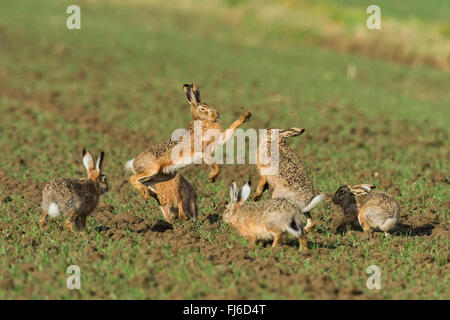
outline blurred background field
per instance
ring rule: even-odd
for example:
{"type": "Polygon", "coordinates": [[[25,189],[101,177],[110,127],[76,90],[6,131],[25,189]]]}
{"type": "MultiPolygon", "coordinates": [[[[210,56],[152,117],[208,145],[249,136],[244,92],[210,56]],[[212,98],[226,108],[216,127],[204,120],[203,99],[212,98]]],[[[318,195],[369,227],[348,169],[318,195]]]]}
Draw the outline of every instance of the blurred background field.
{"type": "Polygon", "coordinates": [[[0,1],[0,230],[0,298],[199,299],[203,298],[282,299],[326,298],[448,299],[449,186],[450,60],[450,2],[443,0],[415,1],[311,1],[202,0],[198,1],[96,0],[76,1],[81,9],[81,30],[66,30],[66,8],[72,1],[0,1]],[[360,231],[337,232],[340,211],[327,200],[312,213],[318,222],[310,237],[310,253],[299,253],[294,240],[273,251],[261,244],[254,249],[221,219],[231,180],[242,184],[250,174],[256,185],[257,173],[253,165],[223,165],[217,183],[208,183],[206,166],[189,167],[182,172],[199,191],[200,222],[177,223],[169,230],[158,228],[161,215],[155,201],[144,202],[129,183],[123,164],[151,145],[168,139],[174,129],[186,127],[191,117],[182,90],[183,83],[198,83],[204,101],[218,108],[224,128],[248,109],[254,114],[244,128],[305,127],[307,132],[289,143],[302,154],[317,189],[331,194],[343,183],[372,183],[396,197],[402,205],[402,234],[365,241],[360,231]],[[112,191],[103,197],[85,232],[75,236],[65,233],[62,221],[55,221],[45,233],[36,226],[40,216],[40,193],[45,183],[54,178],[84,176],[80,152],[85,145],[95,153],[106,151],[105,172],[110,179],[112,191]],[[65,286],[66,268],[75,263],[82,269],[82,291],[70,291],[65,286]],[[372,264],[381,266],[383,289],[372,292],[366,288],[366,267],[372,264]],[[381,9],[381,30],[366,29],[367,5],[378,4],[381,9]]]}

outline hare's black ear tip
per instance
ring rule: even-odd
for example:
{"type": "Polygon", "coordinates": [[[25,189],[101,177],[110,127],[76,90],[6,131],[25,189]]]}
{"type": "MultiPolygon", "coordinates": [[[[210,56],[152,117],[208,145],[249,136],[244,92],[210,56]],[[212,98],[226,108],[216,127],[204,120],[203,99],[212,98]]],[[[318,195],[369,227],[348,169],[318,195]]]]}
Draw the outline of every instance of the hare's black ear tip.
{"type": "Polygon", "coordinates": [[[85,156],[87,151],[86,148],[83,148],[82,154],[84,158],[84,156],[85,156]]]}
{"type": "Polygon", "coordinates": [[[372,185],[372,189],[375,189],[376,187],[376,185],[372,185]]]}
{"type": "Polygon", "coordinates": [[[183,88],[189,88],[192,86],[189,84],[185,84],[184,83],[183,88]]]}
{"type": "Polygon", "coordinates": [[[102,157],[106,154],[104,153],[106,152],[102,151],[100,153],[102,157]]]}

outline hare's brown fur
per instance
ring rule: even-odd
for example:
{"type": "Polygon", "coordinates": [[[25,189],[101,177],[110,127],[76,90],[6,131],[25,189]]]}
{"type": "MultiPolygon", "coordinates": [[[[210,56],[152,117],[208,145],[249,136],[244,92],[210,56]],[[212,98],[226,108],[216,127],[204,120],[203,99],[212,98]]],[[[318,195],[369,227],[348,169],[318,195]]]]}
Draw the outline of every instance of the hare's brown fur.
{"type": "Polygon", "coordinates": [[[304,248],[307,244],[306,232],[304,230],[305,222],[304,216],[298,206],[289,200],[284,198],[275,198],[258,202],[244,203],[246,197],[242,195],[242,190],[238,200],[231,199],[231,203],[227,207],[223,215],[223,220],[237,228],[239,232],[253,244],[258,240],[273,240],[272,247],[276,246],[286,233],[290,233],[299,239],[299,249],[304,248]]]}
{"type": "Polygon", "coordinates": [[[336,192],[333,198],[333,202],[338,205],[344,210],[344,222],[354,222],[358,221],[365,232],[372,231],[383,231],[386,235],[395,229],[400,217],[400,205],[396,200],[386,193],[378,191],[370,191],[376,186],[367,184],[353,185],[341,186],[336,192]]]}
{"type": "Polygon", "coordinates": [[[323,199],[324,195],[317,195],[314,189],[312,180],[309,176],[303,163],[302,156],[297,152],[288,146],[286,139],[288,137],[300,135],[306,130],[302,128],[292,128],[284,130],[279,130],[279,138],[278,142],[279,154],[278,171],[274,174],[263,175],[262,170],[268,164],[263,164],[260,157],[261,154],[265,154],[270,155],[271,151],[272,135],[274,129],[268,129],[267,135],[267,139],[263,139],[260,144],[257,161],[257,168],[260,175],[260,179],[254,199],[259,200],[269,184],[273,189],[272,198],[287,198],[300,207],[306,215],[308,220],[307,231],[311,229],[314,224],[309,214],[310,209],[306,209],[315,197],[319,203],[323,199]]]}
{"type": "Polygon", "coordinates": [[[95,209],[101,195],[109,190],[106,178],[101,172],[103,157],[103,152],[97,161],[97,165],[94,165],[92,155],[87,151],[83,149],[83,158],[88,174],[88,178],[70,179],[61,179],[55,180],[49,183],[44,187],[43,192],[41,206],[43,212],[43,216],[40,221],[40,229],[44,228],[47,222],[50,207],[56,208],[55,216],[60,215],[66,216],[65,226],[69,231],[74,232],[73,224],[74,222],[77,230],[86,227],[86,219],[95,209]]]}
{"type": "Polygon", "coordinates": [[[150,192],[154,184],[172,179],[175,175],[176,171],[194,162],[194,156],[200,156],[194,154],[194,127],[195,121],[201,121],[201,155],[210,163],[212,170],[209,176],[210,181],[215,181],[220,169],[211,157],[215,146],[226,141],[240,125],[248,120],[251,116],[251,112],[246,112],[227,129],[224,132],[218,122],[219,115],[216,109],[209,105],[200,101],[200,94],[196,85],[190,85],[184,85],[185,94],[190,105],[192,120],[187,129],[188,135],[183,136],[175,140],[170,140],[154,146],[146,150],[139,155],[127,165],[134,173],[130,178],[131,183],[147,200],[150,196],[150,192]],[[183,147],[178,150],[187,150],[187,154],[182,154],[177,162],[172,159],[172,151],[176,146],[183,147]],[[215,141],[214,137],[207,139],[204,134],[206,130],[216,129],[220,134],[219,138],[215,141]],[[187,139],[190,135],[191,139],[187,139]]]}
{"type": "Polygon", "coordinates": [[[197,206],[197,193],[194,187],[179,173],[177,173],[174,178],[164,182],[158,183],[153,186],[153,192],[152,196],[157,200],[163,213],[165,220],[168,222],[178,218],[182,220],[187,219],[187,217],[193,218],[197,218],[198,207],[197,206]]]}

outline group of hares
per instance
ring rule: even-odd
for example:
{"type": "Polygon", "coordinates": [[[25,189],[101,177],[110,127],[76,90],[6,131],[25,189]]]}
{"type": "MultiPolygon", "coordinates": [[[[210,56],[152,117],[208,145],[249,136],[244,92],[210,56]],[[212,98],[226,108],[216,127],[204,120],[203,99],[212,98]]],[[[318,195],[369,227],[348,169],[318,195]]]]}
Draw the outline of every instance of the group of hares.
{"type": "MultiPolygon", "coordinates": [[[[230,199],[222,216],[224,222],[232,225],[253,245],[258,240],[273,240],[272,247],[277,245],[287,232],[298,239],[300,249],[307,247],[307,234],[315,224],[309,212],[325,198],[325,193],[316,193],[299,154],[287,145],[285,138],[301,135],[306,129],[293,127],[289,129],[267,129],[266,139],[261,139],[258,148],[260,152],[263,147],[268,153],[273,130],[278,131],[279,156],[277,173],[267,175],[263,174],[264,165],[257,156],[257,168],[261,178],[252,202],[246,202],[251,192],[250,180],[239,191],[234,181],[230,186],[230,199]],[[273,189],[272,198],[260,201],[263,193],[270,185],[273,189]]],[[[197,191],[177,170],[194,163],[194,140],[181,137],[152,146],[127,163],[125,167],[134,174],[129,178],[131,183],[145,199],[155,198],[158,203],[167,222],[177,219],[197,218],[197,191]],[[184,143],[191,144],[181,159],[173,160],[171,154],[176,145],[184,143]]],[[[40,227],[45,228],[49,217],[66,216],[65,227],[72,232],[86,227],[86,218],[95,210],[100,196],[109,190],[107,179],[102,172],[104,152],[101,152],[96,162],[90,152],[84,149],[82,161],[87,171],[87,178],[55,180],[44,186],[42,204],[43,216],[40,220],[40,227]]],[[[386,193],[374,191],[375,186],[371,184],[342,185],[334,194],[332,201],[343,209],[345,224],[359,224],[365,232],[383,231],[387,235],[398,224],[400,209],[398,202],[386,193]]],[[[228,140],[239,126],[250,119],[251,113],[247,111],[226,130],[222,130],[218,120],[219,114],[215,108],[201,101],[198,87],[194,84],[184,84],[184,93],[190,105],[192,120],[187,129],[193,135],[193,121],[201,121],[202,130],[217,129],[221,132],[219,139],[202,140],[202,152],[205,157],[211,155],[206,153],[228,140]]],[[[212,160],[209,181],[214,182],[219,172],[219,166],[212,160]]]]}

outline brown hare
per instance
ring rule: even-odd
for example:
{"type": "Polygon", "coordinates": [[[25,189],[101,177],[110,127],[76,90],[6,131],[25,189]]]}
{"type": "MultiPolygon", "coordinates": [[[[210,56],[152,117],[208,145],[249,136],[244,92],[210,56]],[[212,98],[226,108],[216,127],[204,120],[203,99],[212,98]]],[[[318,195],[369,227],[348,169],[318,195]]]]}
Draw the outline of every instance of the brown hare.
{"type": "Polygon", "coordinates": [[[152,187],[156,183],[169,180],[174,177],[176,172],[180,169],[194,163],[198,163],[198,159],[202,159],[209,160],[212,170],[209,176],[210,181],[214,182],[219,172],[219,168],[212,158],[212,154],[217,146],[226,142],[240,125],[249,120],[251,116],[251,112],[246,112],[227,129],[223,131],[218,121],[219,115],[218,111],[208,104],[201,102],[199,90],[195,84],[185,84],[184,89],[185,95],[190,105],[192,120],[187,129],[185,135],[175,139],[170,139],[167,141],[151,147],[140,154],[135,158],[127,162],[126,168],[134,172],[130,179],[131,184],[142,194],[145,199],[149,199],[150,193],[148,186],[152,187]],[[195,127],[201,125],[200,131],[201,137],[195,137],[195,127]],[[220,133],[220,136],[212,137],[205,134],[214,131],[220,133]],[[180,157],[180,150],[187,150],[186,155],[184,151],[180,157]]]}
{"type": "Polygon", "coordinates": [[[303,128],[291,128],[284,130],[278,129],[268,129],[266,138],[263,137],[260,141],[257,160],[257,168],[260,175],[260,180],[256,192],[254,196],[254,200],[259,200],[262,196],[263,192],[268,188],[269,184],[273,189],[272,198],[287,198],[300,207],[307,219],[306,232],[310,231],[314,224],[309,212],[325,198],[325,193],[316,194],[313,187],[313,183],[306,171],[300,154],[288,146],[285,140],[286,138],[300,135],[306,130],[303,128]],[[271,136],[277,137],[275,130],[278,132],[278,153],[279,155],[277,163],[279,169],[271,174],[264,174],[263,170],[270,165],[267,161],[261,161],[261,155],[270,155],[271,150],[274,150],[271,145],[271,136]]]}
{"type": "Polygon", "coordinates": [[[286,233],[288,233],[299,239],[299,249],[307,248],[307,237],[304,228],[304,218],[303,214],[297,205],[284,198],[274,198],[260,202],[244,203],[251,191],[250,182],[244,185],[239,193],[237,189],[236,183],[232,182],[230,189],[230,202],[227,206],[223,214],[223,221],[231,224],[238,229],[241,235],[249,239],[250,242],[253,246],[257,240],[273,240],[272,247],[275,247],[286,233]]]}
{"type": "Polygon", "coordinates": [[[88,178],[70,179],[63,179],[55,180],[49,183],[44,187],[41,207],[43,211],[43,216],[40,221],[40,229],[44,228],[47,222],[48,216],[55,217],[62,215],[66,217],[65,226],[69,231],[74,232],[73,223],[78,230],[86,227],[86,218],[95,210],[100,196],[109,190],[107,179],[102,173],[102,168],[104,156],[104,152],[102,152],[94,165],[94,159],[90,152],[83,148],[83,163],[87,171],[88,178]]]}
{"type": "Polygon", "coordinates": [[[154,197],[161,209],[165,220],[170,223],[176,219],[184,220],[188,218],[197,218],[198,207],[197,206],[197,193],[194,187],[179,173],[177,173],[174,178],[167,181],[158,183],[153,186],[153,190],[149,193],[154,197]]]}
{"type": "Polygon", "coordinates": [[[389,232],[394,230],[399,220],[400,214],[400,206],[396,200],[384,192],[370,191],[376,187],[371,184],[360,184],[358,185],[343,185],[337,190],[332,199],[333,203],[340,206],[344,212],[344,221],[345,223],[358,221],[365,232],[382,231],[387,237],[389,232]]]}

